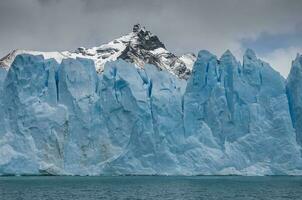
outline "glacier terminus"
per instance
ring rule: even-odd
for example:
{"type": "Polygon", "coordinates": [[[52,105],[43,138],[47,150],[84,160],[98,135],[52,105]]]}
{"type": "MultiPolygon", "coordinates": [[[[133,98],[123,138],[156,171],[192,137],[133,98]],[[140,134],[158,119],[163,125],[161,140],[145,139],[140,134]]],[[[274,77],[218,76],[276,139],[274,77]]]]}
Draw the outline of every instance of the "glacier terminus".
{"type": "Polygon", "coordinates": [[[267,63],[259,59],[252,50],[247,49],[240,64],[229,50],[219,58],[203,49],[196,56],[190,53],[178,56],[168,51],[159,38],[139,25],[135,25],[131,33],[99,47],[87,48],[81,47],[74,51],[56,52],[44,52],[16,50],[0,60],[0,175],[169,175],[302,175],[302,55],[297,55],[289,75],[286,80],[267,63]]]}

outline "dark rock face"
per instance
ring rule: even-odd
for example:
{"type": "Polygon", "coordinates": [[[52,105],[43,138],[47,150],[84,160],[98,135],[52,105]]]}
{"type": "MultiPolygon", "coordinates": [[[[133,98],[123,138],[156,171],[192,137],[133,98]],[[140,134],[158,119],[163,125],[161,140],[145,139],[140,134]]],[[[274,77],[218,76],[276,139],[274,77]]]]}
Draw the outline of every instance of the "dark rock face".
{"type": "MultiPolygon", "coordinates": [[[[137,23],[133,28],[133,32],[135,35],[135,40],[130,40],[127,46],[118,58],[134,63],[139,64],[137,65],[142,66],[145,64],[152,64],[156,66],[161,69],[166,69],[171,70],[174,74],[183,79],[188,79],[191,73],[191,69],[187,65],[187,64],[174,54],[167,51],[164,44],[161,42],[157,36],[152,34],[151,32],[146,30],[137,23]],[[156,53],[152,52],[153,50],[157,50],[161,49],[164,51],[156,53]]],[[[192,58],[195,59],[195,55],[193,55],[192,58]]]]}

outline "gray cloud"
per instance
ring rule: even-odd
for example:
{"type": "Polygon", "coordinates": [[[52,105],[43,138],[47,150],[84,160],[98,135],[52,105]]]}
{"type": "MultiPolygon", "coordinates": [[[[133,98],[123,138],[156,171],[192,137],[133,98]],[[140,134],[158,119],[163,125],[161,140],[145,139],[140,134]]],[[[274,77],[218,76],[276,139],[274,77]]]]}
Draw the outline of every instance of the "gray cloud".
{"type": "Polygon", "coordinates": [[[139,22],[144,25],[161,39],[172,52],[181,53],[191,51],[196,52],[201,49],[207,49],[219,55],[227,49],[231,49],[236,55],[241,55],[243,46],[241,42],[245,39],[256,41],[258,37],[264,34],[274,36],[274,35],[301,34],[301,29],[297,28],[301,22],[302,1],[298,0],[223,0],[146,0],[20,0],[1,0],[0,5],[0,57],[12,50],[18,48],[48,51],[55,50],[69,50],[81,46],[94,46],[104,43],[131,31],[132,25],[139,22]],[[295,31],[300,33],[291,33],[295,31]]]}

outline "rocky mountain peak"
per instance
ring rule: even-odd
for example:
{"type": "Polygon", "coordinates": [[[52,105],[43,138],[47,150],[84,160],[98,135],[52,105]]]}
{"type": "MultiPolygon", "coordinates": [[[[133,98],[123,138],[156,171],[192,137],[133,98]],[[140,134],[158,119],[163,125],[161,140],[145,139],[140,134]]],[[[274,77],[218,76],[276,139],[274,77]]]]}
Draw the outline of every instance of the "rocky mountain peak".
{"type": "Polygon", "coordinates": [[[140,48],[148,50],[153,50],[159,48],[165,48],[165,45],[161,42],[157,36],[152,34],[151,32],[146,30],[145,27],[141,27],[140,24],[135,24],[133,28],[133,33],[136,34],[137,38],[137,44],[140,48]]]}
{"type": "Polygon", "coordinates": [[[141,25],[139,24],[135,24],[133,27],[133,32],[135,33],[140,31],[141,29],[141,25]]]}

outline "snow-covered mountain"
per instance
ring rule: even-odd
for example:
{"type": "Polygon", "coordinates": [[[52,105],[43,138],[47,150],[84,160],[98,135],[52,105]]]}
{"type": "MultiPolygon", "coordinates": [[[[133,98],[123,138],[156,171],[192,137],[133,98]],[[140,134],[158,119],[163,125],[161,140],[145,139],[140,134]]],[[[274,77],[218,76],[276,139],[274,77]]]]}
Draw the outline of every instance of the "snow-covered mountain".
{"type": "Polygon", "coordinates": [[[196,58],[192,55],[185,55],[178,58],[165,50],[164,46],[157,37],[135,25],[133,32],[106,45],[89,49],[80,48],[75,52],[56,53],[24,52],[15,52],[2,60],[3,65],[8,67],[0,69],[0,174],[11,174],[108,175],[142,174],[175,175],[227,175],[231,174],[244,175],[302,175],[302,158],[301,154],[302,122],[302,56],[297,56],[287,81],[267,63],[260,60],[253,51],[248,49],[244,55],[242,64],[237,61],[229,50],[219,58],[205,50],[199,52],[192,69],[189,67],[196,58]],[[185,70],[178,70],[175,63],[187,63],[185,70]],[[104,59],[113,59],[103,67],[104,59]]]}
{"type": "Polygon", "coordinates": [[[176,75],[181,78],[186,79],[189,77],[194,63],[197,57],[192,53],[185,54],[179,57],[168,51],[156,35],[154,35],[149,31],[137,24],[130,33],[101,46],[89,48],[80,47],[74,51],[52,52],[46,52],[23,50],[15,50],[0,60],[0,66],[8,69],[17,55],[25,53],[35,55],[43,55],[45,59],[52,58],[56,59],[60,63],[63,59],[80,57],[81,58],[85,58],[93,60],[98,73],[101,73],[104,69],[105,64],[109,61],[113,61],[120,59],[133,63],[138,67],[142,67],[146,64],[152,64],[163,70],[166,70],[176,75]]]}

